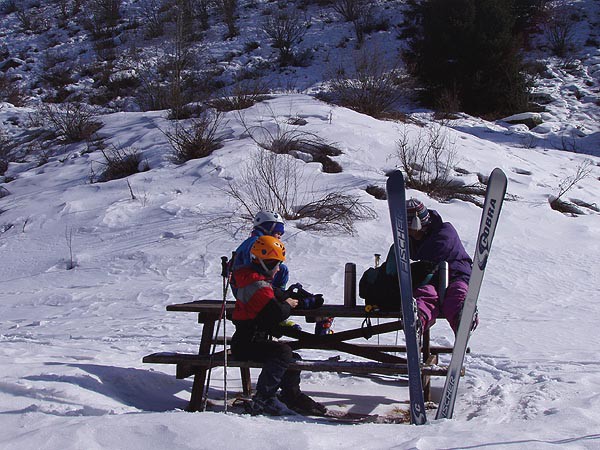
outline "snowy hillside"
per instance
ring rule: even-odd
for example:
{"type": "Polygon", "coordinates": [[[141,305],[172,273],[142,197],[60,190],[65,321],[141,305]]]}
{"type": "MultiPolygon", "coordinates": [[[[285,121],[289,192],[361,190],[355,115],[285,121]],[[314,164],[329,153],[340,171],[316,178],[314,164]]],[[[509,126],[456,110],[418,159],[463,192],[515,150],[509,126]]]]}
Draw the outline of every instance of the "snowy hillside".
{"type": "MultiPolygon", "coordinates": [[[[165,124],[164,114],[122,113],[104,116],[102,132],[113,144],[136,143],[154,168],[127,178],[137,199],[133,200],[125,180],[88,184],[90,162],[101,158],[98,152],[83,154],[78,146],[70,147],[66,159],[52,158],[46,165],[11,164],[8,174],[16,179],[6,185],[11,194],[2,199],[0,247],[5,263],[1,269],[1,367],[0,396],[3,448],[241,448],[268,448],[281,447],[281,436],[290,434],[284,448],[324,448],[355,446],[365,448],[451,448],[483,445],[545,447],[558,443],[567,448],[597,448],[600,405],[599,339],[595,331],[600,307],[597,295],[600,240],[599,213],[587,208],[585,215],[571,217],[550,209],[547,197],[587,159],[592,171],[568,195],[592,204],[598,200],[599,159],[556,150],[528,149],[510,144],[514,134],[508,128],[490,124],[480,137],[469,131],[480,129],[482,122],[466,118],[447,130],[456,146],[460,176],[470,181],[500,166],[508,175],[511,201],[505,203],[480,300],[481,325],[473,336],[454,420],[434,422],[422,427],[391,425],[332,426],[303,421],[206,413],[183,413],[192,380],[176,380],[172,367],[142,365],[141,357],[155,351],[196,351],[200,328],[192,314],[165,312],[166,304],[221,296],[220,256],[228,255],[249,229],[245,228],[234,236],[212,220],[233,210],[232,201],[223,191],[228,181],[238,179],[242,168],[256,148],[232,113],[224,147],[207,158],[177,166],[165,161],[166,137],[152,126],[165,124]],[[76,268],[68,270],[70,240],[76,268]]],[[[386,203],[364,192],[366,185],[384,185],[386,171],[396,166],[395,144],[403,130],[415,137],[419,126],[380,121],[300,95],[282,95],[245,111],[246,121],[300,117],[308,122],[303,126],[344,151],[336,158],[344,170],[337,174],[321,173],[319,163],[299,163],[316,175],[315,189],[340,188],[359,196],[375,210],[379,218],[357,222],[354,236],[300,231],[289,221],[286,235],[293,280],[324,294],[328,303],[341,304],[344,262],[355,261],[360,273],[373,263],[373,253],[384,253],[391,242],[386,203]]],[[[343,404],[358,411],[383,413],[406,403],[406,382],[392,377],[357,378],[340,374],[303,374],[303,389],[332,408],[343,404]]],[[[441,204],[416,191],[408,191],[456,225],[468,251],[472,253],[481,209],[462,200],[441,204]]],[[[451,331],[445,322],[439,322],[432,333],[435,344],[452,344],[451,331]]],[[[222,370],[214,370],[211,397],[222,397],[222,370]]],[[[0,112],[2,120],[28,113],[5,105],[0,112]]],[[[229,390],[240,391],[239,373],[229,371],[229,390]]],[[[334,325],[340,330],[350,324],[339,318],[334,325]]],[[[389,335],[381,342],[394,343],[396,335],[389,335]]],[[[437,396],[443,380],[434,381],[437,396]]]]}
{"type": "MultiPolygon", "coordinates": [[[[545,102],[537,128],[461,115],[444,123],[407,101],[405,122],[380,120],[318,100],[313,96],[333,60],[353,60],[352,27],[329,14],[318,15],[312,2],[306,12],[313,22],[301,46],[315,51],[312,65],[267,73],[275,92],[267,99],[243,110],[223,114],[223,147],[206,157],[175,165],[166,132],[173,124],[166,110],[140,112],[131,98],[121,97],[102,110],[98,134],[107,149],[134,149],[141,155],[140,168],[149,169],[117,180],[97,182],[106,160],[98,146],[49,140],[34,122],[45,89],[35,88],[25,107],[0,102],[0,143],[18,143],[15,157],[0,180],[0,418],[0,449],[332,449],[545,448],[600,449],[600,337],[597,332],[600,313],[600,54],[597,44],[600,22],[598,1],[573,1],[582,19],[574,35],[579,51],[568,64],[551,56],[541,44],[529,56],[545,61],[545,75],[537,80],[535,91],[545,102]],[[359,276],[374,263],[374,253],[385,254],[392,242],[387,203],[368,193],[385,186],[386,173],[399,166],[398,143],[405,139],[412,146],[430,132],[443,134],[448,151],[456,152],[450,175],[455,186],[478,186],[498,166],[508,175],[508,189],[479,300],[480,325],[471,338],[453,420],[436,421],[430,412],[427,426],[392,424],[335,425],[312,419],[255,417],[217,412],[186,413],[193,380],[176,380],[174,366],[142,364],[142,356],[159,351],[197,352],[201,329],[194,314],[165,311],[167,304],[222,297],[221,256],[230,254],[250,231],[250,222],[230,191],[249,183],[244,174],[262,154],[249,130],[287,131],[317,137],[342,153],[331,158],[342,170],[331,174],[301,151],[295,159],[278,154],[302,175],[297,203],[333,192],[357,199],[370,214],[354,222],[354,232],[306,230],[311,220],[287,221],[285,236],[292,282],[300,282],[310,291],[323,293],[327,304],[343,304],[344,263],[355,262],[359,276]],[[550,201],[558,195],[579,209],[579,214],[564,214],[551,208],[550,201]]],[[[302,389],[329,408],[384,415],[407,407],[408,387],[403,377],[303,373],[302,389]]],[[[18,66],[0,65],[4,74],[33,87],[54,47],[71,62],[79,54],[84,64],[91,51],[76,26],[53,37],[54,25],[44,34],[24,33],[14,12],[0,16],[0,58],[7,45],[18,66]]],[[[223,42],[224,23],[206,34],[211,57],[220,61],[224,81],[273,57],[274,50],[265,44],[247,54],[240,50],[257,37],[254,9],[244,8],[239,18],[243,35],[223,42]]],[[[406,195],[418,198],[456,227],[468,252],[473,254],[481,210],[474,202],[455,199],[443,202],[411,189],[406,195]]],[[[367,35],[367,42],[386,52],[397,52],[396,22],[387,31],[367,35]]],[[[433,345],[453,345],[453,332],[444,320],[432,327],[433,345]]],[[[223,397],[223,369],[213,370],[210,397],[217,405],[223,397]]],[[[76,96],[96,93],[92,78],[81,77],[67,89],[76,96]]],[[[228,370],[229,396],[242,390],[238,370],[228,370]]],[[[40,2],[37,12],[46,19],[58,11],[55,3],[40,2]]],[[[333,328],[339,331],[359,325],[358,320],[337,318],[333,328]]],[[[401,20],[386,5],[400,2],[376,2],[385,17],[401,20]]],[[[403,336],[390,333],[381,337],[381,344],[402,343],[403,336]]],[[[434,401],[440,397],[443,379],[432,379],[434,401]]],[[[301,352],[304,358],[337,356],[316,350],[301,352]]],[[[128,15],[138,11],[139,1],[123,1],[128,15]]],[[[119,54],[125,59],[127,41],[119,54]]],[[[298,321],[306,331],[313,325],[298,321]]]]}

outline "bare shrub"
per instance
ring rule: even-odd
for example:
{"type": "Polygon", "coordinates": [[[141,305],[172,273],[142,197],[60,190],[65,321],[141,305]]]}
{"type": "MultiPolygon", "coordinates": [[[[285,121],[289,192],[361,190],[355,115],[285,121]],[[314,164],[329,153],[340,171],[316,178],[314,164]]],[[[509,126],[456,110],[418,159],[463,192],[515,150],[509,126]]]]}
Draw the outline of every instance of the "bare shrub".
{"type": "Polygon", "coordinates": [[[10,144],[10,140],[7,133],[2,129],[0,127],[0,176],[4,175],[4,174],[8,168],[8,165],[10,161],[10,152],[12,148],[10,144]]]}
{"type": "Polygon", "coordinates": [[[385,189],[385,188],[375,185],[368,185],[365,191],[374,197],[379,200],[387,200],[387,193],[385,189]]]}
{"type": "Polygon", "coordinates": [[[84,0],[58,0],[58,5],[60,14],[60,18],[62,22],[66,22],[66,21],[80,12],[82,4],[84,0]]]}
{"type": "Polygon", "coordinates": [[[443,200],[458,198],[482,206],[482,202],[476,197],[485,195],[485,187],[479,184],[467,185],[454,181],[452,177],[456,151],[442,124],[436,124],[428,128],[422,128],[414,138],[410,139],[408,129],[404,128],[397,143],[396,156],[406,177],[406,183],[408,187],[425,192],[431,196],[443,200]]]}
{"type": "Polygon", "coordinates": [[[217,0],[216,2],[222,14],[223,19],[227,27],[228,31],[225,37],[228,39],[235,37],[239,34],[236,24],[236,20],[238,9],[238,0],[217,0]]]}
{"type": "Polygon", "coordinates": [[[52,52],[47,52],[43,61],[43,72],[41,75],[41,79],[45,81],[48,86],[58,88],[68,85],[74,82],[75,64],[69,60],[69,56],[58,52],[52,52]]]}
{"type": "Polygon", "coordinates": [[[46,18],[43,15],[39,8],[35,7],[24,6],[17,8],[16,15],[21,28],[25,32],[29,32],[39,34],[49,30],[50,26],[50,21],[46,18]]]}
{"type": "Polygon", "coordinates": [[[141,11],[141,15],[144,20],[145,37],[150,39],[162,36],[164,33],[164,24],[165,20],[162,14],[161,8],[163,3],[159,0],[147,0],[142,4],[141,11]]]}
{"type": "Polygon", "coordinates": [[[15,12],[18,11],[17,3],[16,0],[6,0],[0,3],[0,11],[5,14],[7,15],[15,12]]]}
{"type": "Polygon", "coordinates": [[[118,148],[114,146],[108,149],[100,149],[104,157],[105,161],[99,163],[105,167],[98,178],[98,182],[104,182],[112,180],[124,178],[131,175],[148,169],[147,163],[140,168],[142,161],[142,155],[136,147],[118,148]]]}
{"type": "Polygon", "coordinates": [[[278,155],[260,148],[241,170],[241,178],[236,182],[230,181],[226,192],[247,215],[252,216],[260,210],[277,210],[288,220],[298,220],[298,228],[322,231],[336,231],[353,234],[355,221],[376,218],[375,212],[357,197],[338,190],[324,191],[315,189],[315,180],[306,174],[306,166],[288,155],[278,155]]]}
{"type": "Polygon", "coordinates": [[[122,0],[96,0],[92,2],[88,2],[87,6],[89,9],[90,16],[85,24],[87,29],[91,32],[95,40],[103,40],[111,37],[115,35],[118,24],[121,17],[121,12],[122,0]]]}
{"type": "Polygon", "coordinates": [[[247,81],[238,83],[226,91],[223,96],[210,100],[209,105],[219,111],[229,111],[246,109],[261,101],[268,99],[268,90],[267,86],[257,81],[247,81]]]}
{"type": "Polygon", "coordinates": [[[256,126],[248,126],[240,114],[240,120],[249,136],[259,147],[277,154],[287,154],[307,162],[318,162],[322,164],[323,172],[330,173],[337,173],[342,172],[342,167],[329,157],[334,156],[339,156],[342,152],[333,145],[326,142],[315,134],[299,129],[301,123],[295,117],[286,122],[282,122],[273,116],[273,121],[268,124],[256,126]]]}
{"type": "Polygon", "coordinates": [[[404,92],[405,75],[398,69],[397,65],[391,65],[384,61],[382,52],[364,49],[356,55],[353,70],[349,74],[345,69],[340,67],[330,78],[329,85],[329,93],[325,95],[335,102],[365,114],[380,118],[391,112],[404,92]]]}
{"type": "Polygon", "coordinates": [[[332,7],[336,12],[342,16],[344,20],[353,24],[358,46],[362,44],[364,40],[364,35],[368,28],[372,26],[373,22],[371,11],[371,2],[364,0],[335,0],[332,7]]]}
{"type": "Polygon", "coordinates": [[[365,0],[334,0],[332,7],[337,13],[341,15],[343,19],[347,22],[352,22],[358,18],[366,2],[365,0]]]}
{"type": "Polygon", "coordinates": [[[461,110],[460,95],[456,87],[442,89],[438,98],[435,103],[436,109],[435,118],[444,120],[456,118],[456,114],[461,110]]]}
{"type": "Polygon", "coordinates": [[[90,139],[103,125],[100,121],[95,120],[98,115],[95,109],[82,103],[67,103],[60,105],[42,104],[38,110],[38,114],[44,123],[49,123],[56,135],[65,142],[78,142],[90,139]]]}
{"type": "Polygon", "coordinates": [[[185,125],[177,122],[173,125],[170,130],[164,132],[172,148],[171,156],[175,162],[180,164],[190,160],[205,157],[211,154],[216,150],[222,147],[222,137],[219,133],[223,124],[223,117],[221,113],[208,110],[203,112],[199,118],[190,119],[189,123],[185,125]]]}
{"type": "Polygon", "coordinates": [[[65,142],[78,142],[89,139],[103,126],[100,121],[95,120],[98,114],[95,109],[82,103],[67,103],[62,105],[42,104],[38,111],[38,114],[44,123],[49,123],[53,128],[55,133],[65,142]]]}
{"type": "Polygon", "coordinates": [[[550,7],[544,27],[545,36],[554,54],[559,57],[565,57],[572,52],[576,28],[576,23],[573,19],[574,6],[569,6],[561,4],[550,7]]]}
{"type": "Polygon", "coordinates": [[[294,49],[297,43],[303,38],[307,31],[307,22],[301,18],[297,11],[289,10],[275,11],[265,19],[262,25],[263,32],[271,39],[271,46],[279,50],[279,64],[283,67],[292,64],[294,60],[294,49]]]}
{"type": "Polygon", "coordinates": [[[0,73],[0,100],[8,102],[15,106],[20,107],[25,106],[27,97],[26,93],[17,81],[11,81],[7,75],[0,73]]]}
{"type": "Polygon", "coordinates": [[[563,200],[564,195],[568,192],[580,182],[589,176],[592,170],[592,162],[589,160],[585,160],[578,166],[574,175],[567,177],[560,182],[557,189],[557,196],[549,196],[549,202],[552,209],[565,213],[576,214],[584,214],[582,210],[578,208],[574,203],[568,202],[563,200]]]}
{"type": "Polygon", "coordinates": [[[143,111],[168,109],[170,106],[170,98],[169,87],[161,79],[159,75],[159,71],[154,62],[156,60],[164,59],[164,54],[155,48],[155,53],[152,58],[142,57],[141,54],[134,54],[132,59],[134,63],[134,67],[138,75],[140,84],[138,89],[135,93],[136,100],[143,111]]]}

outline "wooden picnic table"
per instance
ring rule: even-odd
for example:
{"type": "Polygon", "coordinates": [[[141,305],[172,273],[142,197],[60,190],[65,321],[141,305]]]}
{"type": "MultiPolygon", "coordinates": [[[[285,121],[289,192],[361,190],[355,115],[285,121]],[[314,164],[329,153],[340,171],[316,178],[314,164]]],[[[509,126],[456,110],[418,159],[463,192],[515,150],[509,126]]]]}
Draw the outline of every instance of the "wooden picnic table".
{"type": "MultiPolygon", "coordinates": [[[[337,325],[335,333],[320,336],[290,327],[283,327],[285,336],[290,339],[286,341],[294,350],[309,349],[328,350],[345,353],[363,358],[368,361],[343,361],[336,358],[320,361],[301,360],[291,364],[290,369],[314,371],[347,372],[357,374],[408,374],[406,359],[390,352],[406,352],[405,345],[381,345],[366,343],[348,342],[360,338],[366,338],[403,329],[400,312],[374,311],[366,314],[364,306],[325,305],[319,308],[310,310],[292,309],[292,316],[302,316],[314,321],[322,317],[349,318],[361,319],[357,327],[341,331],[337,325]],[[365,325],[366,317],[373,319],[386,319],[384,323],[365,325]]],[[[198,354],[164,353],[155,353],[144,357],[142,362],[158,364],[176,364],[176,378],[185,378],[195,376],[188,410],[197,411],[201,409],[202,399],[205,387],[207,371],[212,367],[224,365],[228,342],[218,339],[217,344],[224,346],[224,350],[210,355],[215,341],[215,330],[222,307],[222,300],[199,300],[191,302],[167,305],[167,311],[196,313],[202,328],[198,354]]],[[[438,366],[438,354],[443,353],[452,353],[452,347],[430,347],[429,333],[427,330],[423,335],[422,360],[422,371],[424,391],[427,400],[430,396],[430,376],[446,376],[448,368],[438,366]]],[[[244,393],[250,395],[251,389],[250,368],[263,367],[260,363],[249,361],[237,361],[230,357],[227,362],[229,367],[240,367],[244,393]]],[[[226,315],[230,318],[235,302],[230,300],[226,305],[226,315]]]]}

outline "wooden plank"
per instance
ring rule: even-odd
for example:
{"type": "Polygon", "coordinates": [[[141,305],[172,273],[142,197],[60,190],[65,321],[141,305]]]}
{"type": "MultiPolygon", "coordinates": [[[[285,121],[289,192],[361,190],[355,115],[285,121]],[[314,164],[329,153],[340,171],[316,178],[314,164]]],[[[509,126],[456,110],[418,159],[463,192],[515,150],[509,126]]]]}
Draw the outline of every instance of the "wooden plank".
{"type": "MultiPolygon", "coordinates": [[[[344,372],[359,374],[407,374],[407,364],[357,361],[308,360],[293,361],[289,366],[290,369],[309,371],[344,372]]],[[[199,367],[208,368],[210,362],[208,357],[199,355],[174,353],[157,353],[148,355],[143,358],[143,363],[166,364],[177,364],[188,365],[192,367],[199,367]]],[[[422,369],[424,374],[432,376],[445,376],[447,371],[445,366],[429,365],[424,365],[422,369]]],[[[228,367],[262,368],[262,364],[254,361],[241,361],[232,359],[228,359],[228,367]]],[[[222,358],[213,358],[212,363],[213,367],[224,366],[224,359],[222,358]]]]}
{"type": "MultiPolygon", "coordinates": [[[[403,345],[388,345],[366,344],[356,343],[352,342],[352,345],[359,347],[376,349],[385,352],[405,352],[407,348],[403,345]]],[[[451,354],[453,350],[453,347],[439,346],[430,346],[430,354],[451,354]]],[[[224,340],[221,336],[215,341],[219,345],[223,345],[224,340]]],[[[291,344],[297,341],[285,340],[280,339],[279,341],[284,343],[291,344]]],[[[227,339],[227,344],[231,344],[231,339],[229,336],[227,339]]],[[[466,352],[470,353],[470,348],[468,348],[466,352]]]]}
{"type": "MultiPolygon", "coordinates": [[[[342,305],[325,305],[319,308],[310,310],[292,309],[292,316],[319,317],[345,317],[362,318],[366,317],[364,306],[360,305],[353,307],[349,307],[342,305]]],[[[217,314],[220,312],[221,300],[198,300],[198,301],[176,304],[167,305],[167,311],[191,312],[200,313],[217,314]]],[[[371,318],[383,318],[398,319],[400,316],[400,312],[384,312],[381,311],[368,313],[371,318]]],[[[226,311],[233,310],[235,303],[234,301],[227,301],[226,311]]]]}

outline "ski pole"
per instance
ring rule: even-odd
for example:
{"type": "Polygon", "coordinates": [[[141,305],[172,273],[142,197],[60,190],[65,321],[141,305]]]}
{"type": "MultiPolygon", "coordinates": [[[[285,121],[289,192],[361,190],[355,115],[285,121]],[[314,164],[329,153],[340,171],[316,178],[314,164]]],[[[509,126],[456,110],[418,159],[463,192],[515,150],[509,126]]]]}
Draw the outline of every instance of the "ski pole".
{"type": "MultiPolygon", "coordinates": [[[[217,341],[221,323],[225,317],[226,301],[228,288],[231,282],[232,273],[233,271],[229,269],[232,268],[235,258],[235,252],[232,252],[232,256],[229,264],[227,261],[227,257],[221,257],[222,265],[222,272],[221,274],[224,279],[223,298],[216,329],[213,338],[213,343],[212,350],[209,357],[209,365],[203,398],[201,406],[201,411],[205,411],[208,400],[208,394],[212,370],[212,365],[214,354],[216,353],[217,341]]],[[[224,335],[224,374],[225,402],[224,409],[227,413],[227,399],[226,384],[227,362],[227,348],[226,335],[224,335]]]]}
{"type": "MultiPolygon", "coordinates": [[[[381,254],[376,253],[374,254],[375,262],[375,268],[378,268],[380,264],[380,260],[381,254]]],[[[377,336],[377,345],[380,345],[379,334],[377,336]]],[[[379,325],[379,318],[377,318],[377,325],[379,325]]],[[[398,331],[395,332],[398,333],[398,331]]]]}

